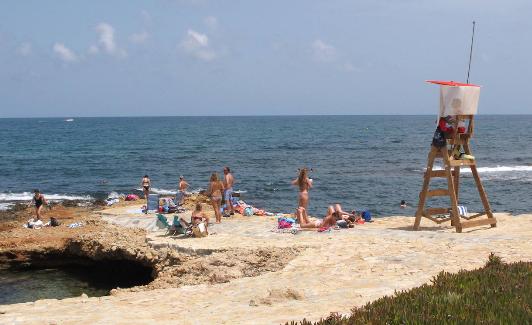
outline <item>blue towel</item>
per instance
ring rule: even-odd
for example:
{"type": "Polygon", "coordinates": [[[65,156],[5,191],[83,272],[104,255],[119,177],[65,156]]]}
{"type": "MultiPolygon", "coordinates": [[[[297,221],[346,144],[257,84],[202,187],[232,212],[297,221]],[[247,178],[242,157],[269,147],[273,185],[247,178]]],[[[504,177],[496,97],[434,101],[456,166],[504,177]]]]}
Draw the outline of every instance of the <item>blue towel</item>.
{"type": "Polygon", "coordinates": [[[457,206],[459,214],[461,215],[459,216],[467,216],[468,210],[467,212],[467,207],[463,206],[457,206]]]}
{"type": "Polygon", "coordinates": [[[159,195],[157,194],[149,194],[148,197],[148,207],[147,205],[148,210],[153,210],[158,211],[159,207],[159,195]]]}

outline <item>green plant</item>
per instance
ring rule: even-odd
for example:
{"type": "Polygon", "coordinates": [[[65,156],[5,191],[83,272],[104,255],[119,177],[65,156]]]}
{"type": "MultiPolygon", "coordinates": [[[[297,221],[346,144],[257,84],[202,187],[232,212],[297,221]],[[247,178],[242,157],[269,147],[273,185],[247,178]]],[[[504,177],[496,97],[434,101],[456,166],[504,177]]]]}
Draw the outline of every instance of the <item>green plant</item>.
{"type": "Polygon", "coordinates": [[[441,272],[428,284],[406,291],[398,292],[393,296],[386,296],[359,308],[354,308],[350,317],[342,317],[336,314],[332,314],[326,318],[314,323],[306,320],[289,323],[293,325],[374,324],[461,324],[465,323],[484,324],[532,324],[532,262],[502,263],[501,259],[492,253],[484,267],[473,271],[463,271],[453,274],[445,272],[441,272]]]}

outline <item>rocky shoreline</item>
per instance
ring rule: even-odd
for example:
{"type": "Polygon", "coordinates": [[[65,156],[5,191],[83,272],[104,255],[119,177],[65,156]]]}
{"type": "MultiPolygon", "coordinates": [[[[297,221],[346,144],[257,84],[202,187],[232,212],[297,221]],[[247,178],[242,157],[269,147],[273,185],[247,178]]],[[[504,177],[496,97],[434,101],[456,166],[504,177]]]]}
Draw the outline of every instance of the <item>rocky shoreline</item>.
{"type": "MultiPolygon", "coordinates": [[[[297,248],[289,250],[272,247],[253,249],[227,249],[213,250],[201,253],[193,252],[181,252],[165,247],[154,248],[148,244],[145,229],[120,227],[101,220],[99,215],[100,207],[87,207],[81,208],[74,204],[66,205],[56,204],[52,213],[64,224],[59,227],[47,227],[37,230],[21,228],[21,225],[31,213],[31,209],[18,208],[8,211],[3,211],[3,229],[0,233],[0,267],[19,268],[34,268],[94,265],[111,261],[124,263],[127,268],[149,269],[151,278],[148,284],[127,288],[113,289],[111,294],[121,291],[138,291],[179,287],[185,285],[209,284],[226,282],[236,278],[257,276],[265,272],[274,272],[284,267],[298,252],[297,248]],[[83,227],[71,229],[65,228],[64,223],[70,220],[84,223],[83,227]],[[11,214],[13,218],[7,218],[6,214],[11,214]]],[[[120,202],[124,206],[128,206],[128,202],[120,202]]]]}
{"type": "MultiPolygon", "coordinates": [[[[441,271],[456,272],[462,269],[470,270],[483,266],[492,251],[505,262],[532,261],[532,215],[496,214],[497,228],[484,227],[472,228],[458,235],[450,225],[423,223],[420,231],[412,231],[413,218],[402,216],[378,218],[373,222],[350,229],[319,233],[315,231],[302,231],[295,235],[271,231],[276,225],[275,217],[246,217],[237,215],[209,228],[210,236],[202,238],[184,238],[164,235],[164,231],[146,231],[142,228],[155,221],[155,216],[138,213],[141,203],[120,203],[116,206],[104,209],[93,207],[55,207],[51,212],[65,223],[82,221],[85,226],[77,228],[58,227],[33,230],[20,227],[32,210],[13,212],[14,220],[0,222],[0,254],[3,263],[17,263],[34,262],[44,256],[81,261],[87,263],[100,263],[113,259],[149,269],[150,280],[129,288],[112,289],[109,296],[93,297],[86,296],[62,299],[45,299],[32,302],[0,306],[0,322],[72,324],[110,324],[123,323],[134,324],[205,323],[228,324],[243,323],[270,324],[302,319],[316,320],[333,312],[347,314],[351,309],[378,298],[427,283],[441,271]]],[[[123,264],[133,273],[131,265],[123,264]]]]}

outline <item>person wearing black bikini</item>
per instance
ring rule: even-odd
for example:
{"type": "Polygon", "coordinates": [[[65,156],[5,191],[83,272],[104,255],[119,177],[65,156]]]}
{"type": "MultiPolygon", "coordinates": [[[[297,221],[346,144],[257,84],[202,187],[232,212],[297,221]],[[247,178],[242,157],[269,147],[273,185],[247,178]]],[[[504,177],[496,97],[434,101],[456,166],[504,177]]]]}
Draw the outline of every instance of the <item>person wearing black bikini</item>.
{"type": "Polygon", "coordinates": [[[144,176],[141,182],[142,189],[145,197],[145,199],[147,199],[150,191],[151,182],[149,177],[147,176],[149,175],[144,175],[144,176]]]}
{"type": "Polygon", "coordinates": [[[150,178],[147,176],[149,175],[144,175],[144,176],[141,182],[141,186],[146,200],[146,207],[145,212],[147,215],[148,211],[148,199],[150,191],[151,183],[150,178]]]}
{"type": "Polygon", "coordinates": [[[41,214],[42,206],[46,204],[47,205],[48,204],[45,198],[40,192],[38,189],[35,189],[34,191],[34,195],[32,201],[35,205],[36,213],[36,220],[40,220],[41,218],[41,214]]]}

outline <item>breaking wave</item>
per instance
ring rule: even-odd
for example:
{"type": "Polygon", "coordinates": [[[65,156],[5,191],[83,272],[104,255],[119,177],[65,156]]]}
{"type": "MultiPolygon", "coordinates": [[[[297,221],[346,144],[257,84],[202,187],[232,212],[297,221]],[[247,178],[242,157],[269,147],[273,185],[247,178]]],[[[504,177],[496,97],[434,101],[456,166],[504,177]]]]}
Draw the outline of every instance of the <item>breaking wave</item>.
{"type": "MultiPolygon", "coordinates": [[[[477,167],[477,171],[480,173],[492,173],[515,172],[532,172],[532,166],[499,166],[495,167],[477,167]]],[[[468,168],[461,168],[461,172],[467,173],[471,173],[471,170],[468,168]]],[[[432,170],[441,170],[444,169],[440,166],[435,165],[432,170]]],[[[425,168],[421,169],[416,169],[413,171],[421,171],[423,172],[427,169],[425,168]]]]}
{"type": "Polygon", "coordinates": [[[0,211],[4,211],[10,209],[13,205],[13,203],[0,203],[0,211]]]}
{"type": "MultiPolygon", "coordinates": [[[[57,194],[48,194],[44,193],[45,199],[54,201],[71,200],[93,200],[94,198],[88,195],[79,195],[57,194]]],[[[0,193],[0,201],[30,201],[33,197],[33,192],[23,192],[21,193],[0,193]]]]}
{"type": "MultiPolygon", "coordinates": [[[[150,193],[160,194],[165,195],[173,195],[177,194],[177,191],[156,188],[152,187],[151,189],[150,187],[150,193]]],[[[142,189],[141,188],[137,188],[138,191],[142,191],[142,189]]]]}
{"type": "MultiPolygon", "coordinates": [[[[495,167],[478,167],[477,169],[479,173],[488,173],[509,172],[532,172],[532,166],[499,166],[495,167]]],[[[464,167],[463,172],[470,172],[470,168],[465,168],[464,167]]]]}

